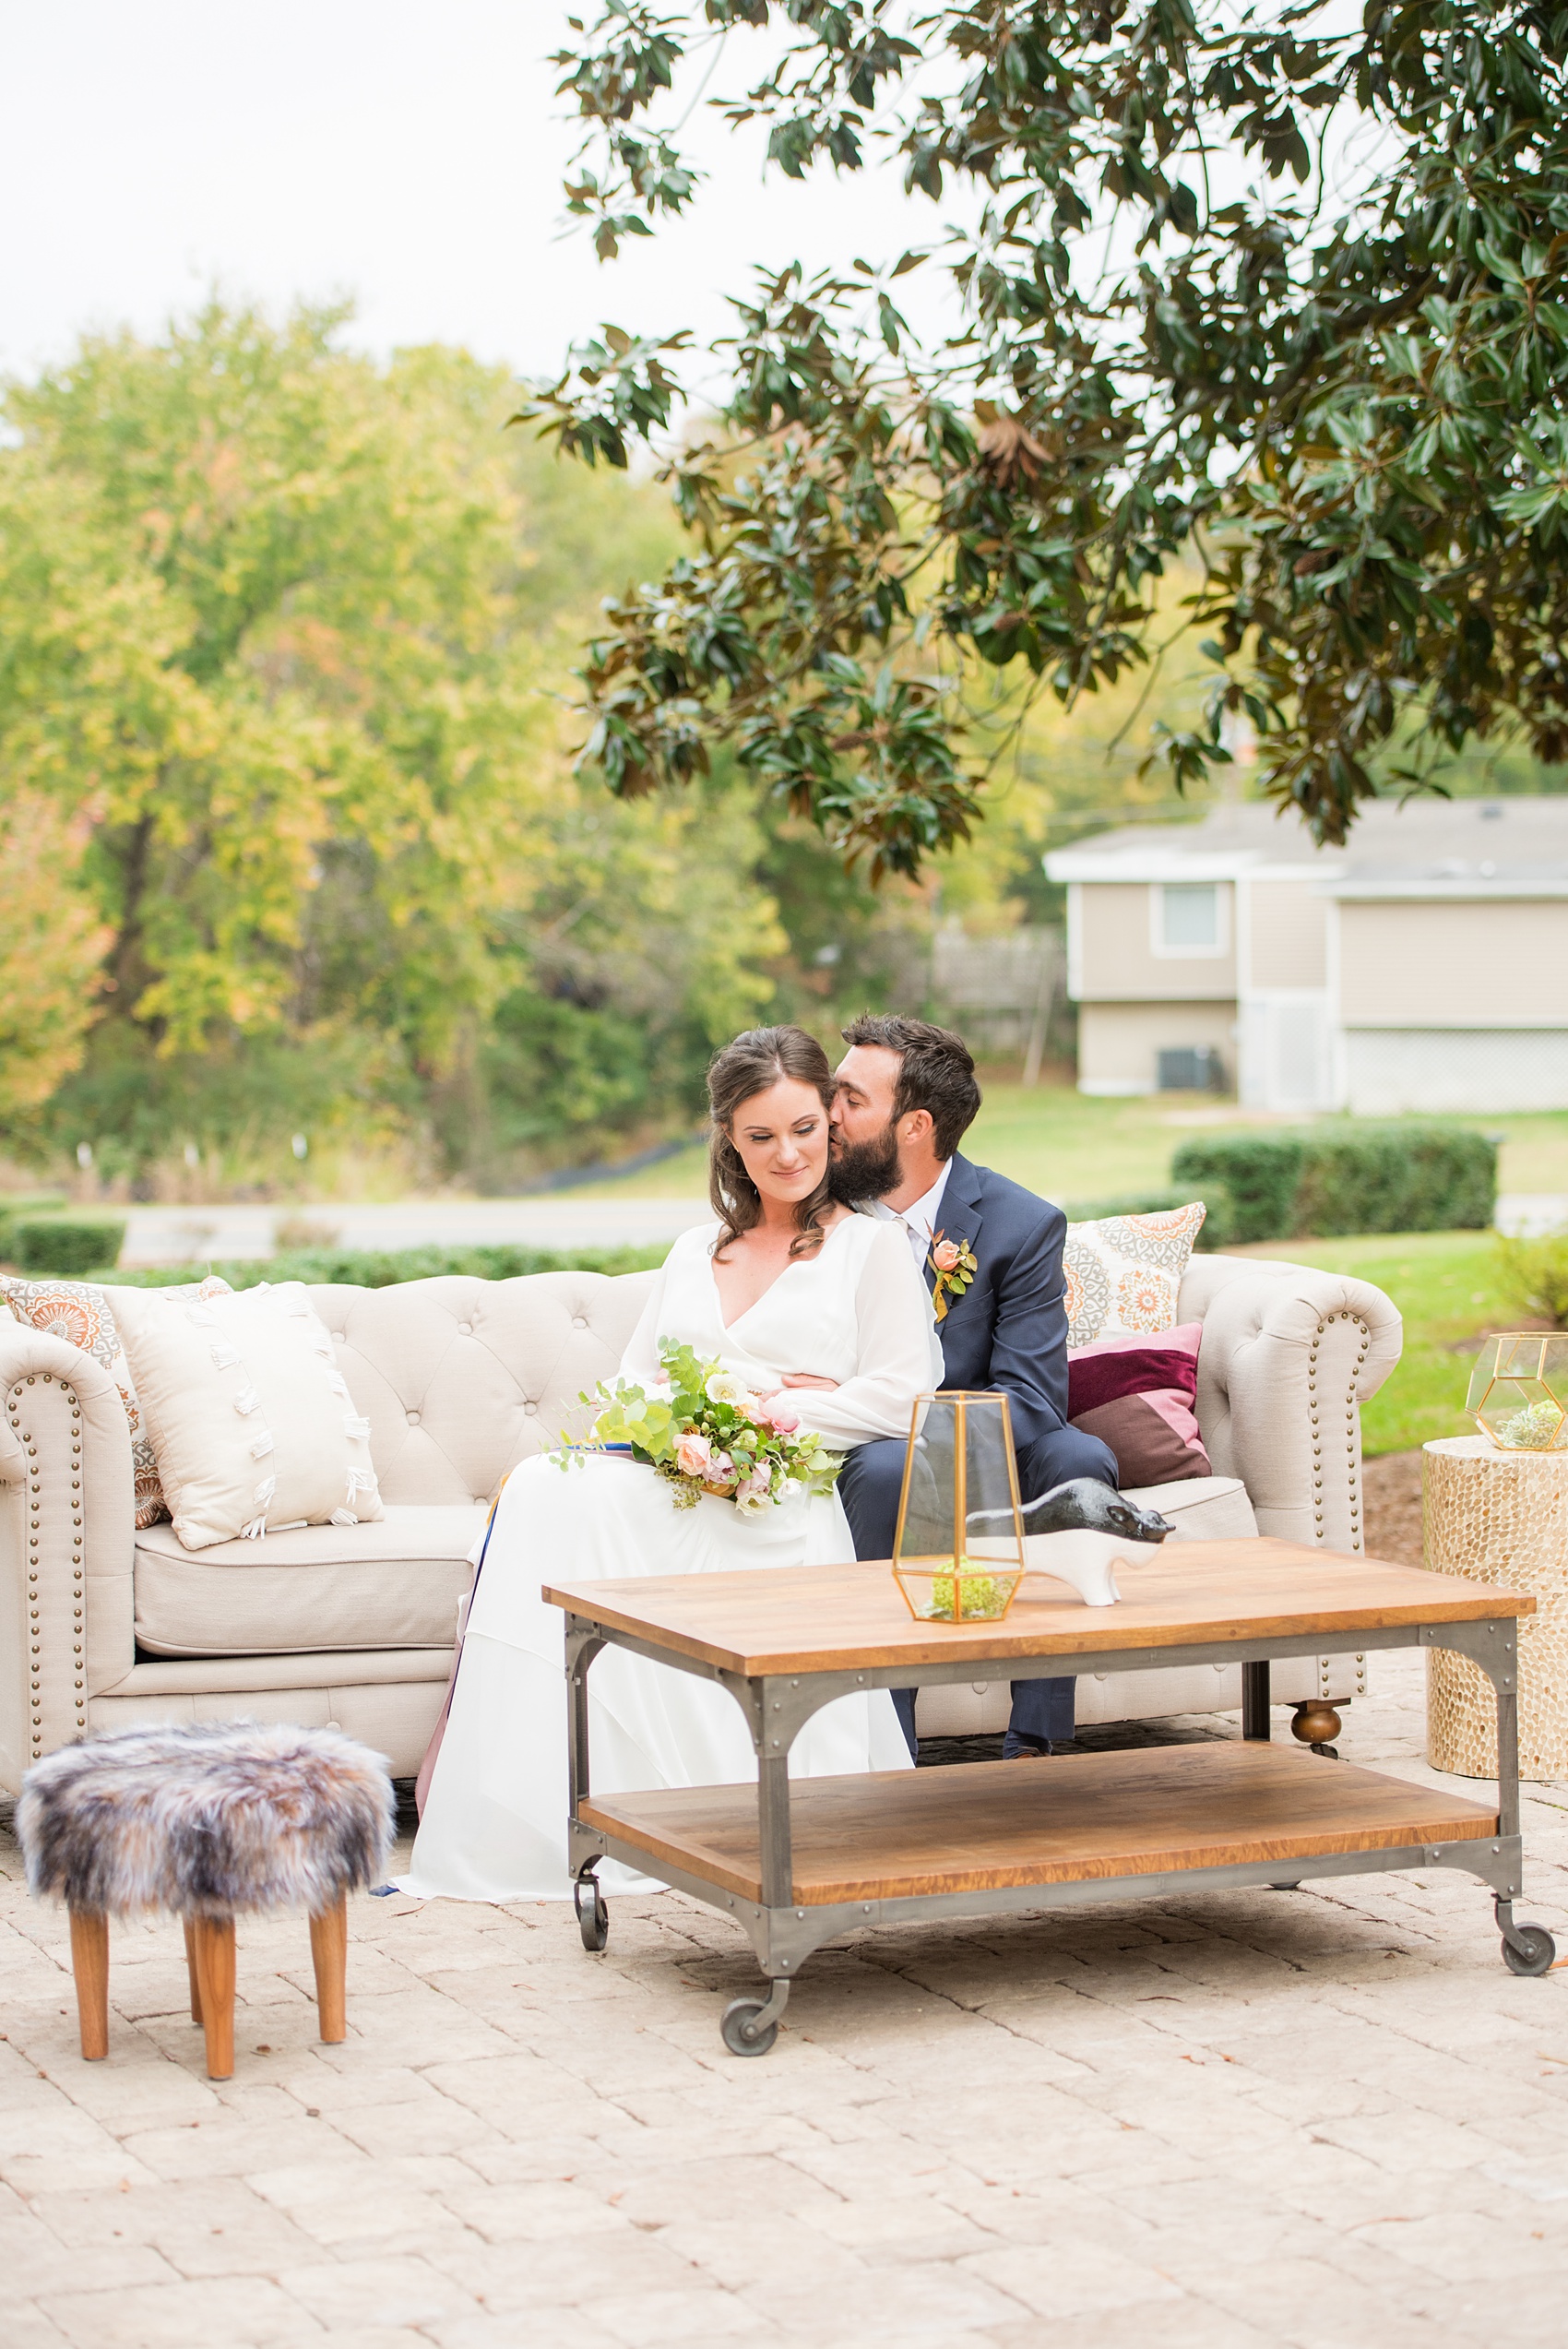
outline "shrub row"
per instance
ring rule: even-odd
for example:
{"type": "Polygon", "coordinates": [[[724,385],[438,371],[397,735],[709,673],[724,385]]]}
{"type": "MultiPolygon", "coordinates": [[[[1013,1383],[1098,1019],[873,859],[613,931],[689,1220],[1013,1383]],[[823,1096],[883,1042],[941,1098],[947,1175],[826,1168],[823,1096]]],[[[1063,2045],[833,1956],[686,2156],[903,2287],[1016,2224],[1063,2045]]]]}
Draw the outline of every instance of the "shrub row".
{"type": "Polygon", "coordinates": [[[1213,1222],[1217,1194],[1223,1194],[1227,1239],[1237,1242],[1295,1237],[1485,1228],[1494,1219],[1498,1142],[1467,1128],[1412,1120],[1326,1126],[1303,1131],[1248,1131],[1206,1137],[1182,1143],[1170,1162],[1173,1194],[1209,1200],[1213,1222]]]}
{"type": "Polygon", "coordinates": [[[289,1281],[381,1288],[410,1281],[456,1274],[498,1281],[535,1273],[576,1270],[616,1275],[650,1269],[663,1262],[669,1244],[552,1252],[520,1246],[427,1246],[398,1251],[318,1249],[289,1251],[267,1259],[212,1261],[184,1266],[118,1271],[111,1276],[118,1286],[160,1287],[196,1281],[212,1272],[222,1277],[236,1290],[289,1281]]]}
{"type": "Polygon", "coordinates": [[[25,1203],[13,1202],[0,1213],[0,1256],[18,1264],[28,1274],[75,1278],[114,1264],[125,1237],[127,1223],[122,1219],[29,1213],[25,1203]]]}

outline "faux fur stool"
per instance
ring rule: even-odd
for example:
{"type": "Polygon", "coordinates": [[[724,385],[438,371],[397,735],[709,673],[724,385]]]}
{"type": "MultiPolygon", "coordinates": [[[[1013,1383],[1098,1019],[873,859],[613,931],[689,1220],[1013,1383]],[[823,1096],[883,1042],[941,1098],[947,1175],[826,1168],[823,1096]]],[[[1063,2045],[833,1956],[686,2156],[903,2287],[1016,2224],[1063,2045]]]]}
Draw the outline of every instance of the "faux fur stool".
{"type": "Polygon", "coordinates": [[[245,1723],[136,1729],[64,1747],[34,1765],[25,1779],[15,1818],[32,1894],[64,1900],[68,1908],[83,2057],[102,2058],[108,2050],[108,1918],[155,1909],[178,1914],[184,1924],[193,2019],[203,2023],[209,2078],[232,2076],[235,1913],[304,1907],[308,1912],[322,2039],[330,2044],[345,2039],[346,1898],[383,1877],[392,1837],[395,1798],[384,1759],[337,1731],[245,1723]]]}

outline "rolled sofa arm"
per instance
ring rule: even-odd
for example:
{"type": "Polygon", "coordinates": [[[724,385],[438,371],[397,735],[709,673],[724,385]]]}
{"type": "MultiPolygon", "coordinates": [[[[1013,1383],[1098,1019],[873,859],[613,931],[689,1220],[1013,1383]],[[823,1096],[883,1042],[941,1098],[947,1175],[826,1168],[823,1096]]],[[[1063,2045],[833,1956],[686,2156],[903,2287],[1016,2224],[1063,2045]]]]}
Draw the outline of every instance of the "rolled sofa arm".
{"type": "Polygon", "coordinates": [[[62,1339],[17,1325],[6,1316],[0,1323],[0,1791],[16,1794],[31,1761],[86,1733],[90,1695],[123,1677],[134,1662],[133,1571],[134,1491],[129,1427],[117,1387],[100,1364],[62,1339]]]}
{"type": "Polygon", "coordinates": [[[1195,1260],[1182,1291],[1181,1316],[1204,1319],[1198,1366],[1197,1415],[1214,1471],[1241,1478],[1253,1503],[1260,1532],[1354,1553],[1363,1548],[1360,1406],[1381,1388],[1400,1359],[1403,1322],[1391,1299],[1376,1286],[1349,1277],[1273,1260],[1215,1256],[1195,1260]]]}

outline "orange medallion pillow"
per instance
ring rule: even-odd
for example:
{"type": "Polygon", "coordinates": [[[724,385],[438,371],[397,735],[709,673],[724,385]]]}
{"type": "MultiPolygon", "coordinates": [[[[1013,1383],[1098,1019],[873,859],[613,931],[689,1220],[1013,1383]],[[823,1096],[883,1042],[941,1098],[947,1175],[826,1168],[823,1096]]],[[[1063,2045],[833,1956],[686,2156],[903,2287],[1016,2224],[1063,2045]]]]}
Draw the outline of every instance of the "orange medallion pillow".
{"type": "Polygon", "coordinates": [[[1063,1258],[1069,1351],[1079,1349],[1104,1337],[1124,1333],[1158,1335],[1176,1325],[1180,1284],[1207,1211],[1203,1202],[1195,1201],[1170,1210],[1105,1218],[1068,1225],[1063,1258]]]}

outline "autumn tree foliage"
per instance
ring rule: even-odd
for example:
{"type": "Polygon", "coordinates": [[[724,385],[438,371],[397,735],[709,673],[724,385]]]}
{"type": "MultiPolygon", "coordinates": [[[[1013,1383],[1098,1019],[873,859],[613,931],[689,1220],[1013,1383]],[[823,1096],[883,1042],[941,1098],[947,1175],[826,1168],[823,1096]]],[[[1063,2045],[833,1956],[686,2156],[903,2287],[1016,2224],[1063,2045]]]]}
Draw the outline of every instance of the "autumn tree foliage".
{"type": "Polygon", "coordinates": [[[367,1150],[402,1136],[431,1168],[498,1174],[594,1149],[638,1120],[687,1117],[708,1049],[771,996],[765,962],[783,945],[742,805],[624,808],[572,779],[564,745],[564,628],[581,629],[596,587],[664,560],[670,528],[620,481],[574,479],[502,429],[517,388],[507,374],[436,346],[378,364],[342,347],[343,313],[303,308],[283,322],[216,303],[159,339],[89,337],[69,364],[6,391],[0,466],[0,1097],[12,1150],[92,1143],[102,1169],[140,1179],[192,1151],[233,1176],[288,1165],[291,1130],[367,1150]]]}

